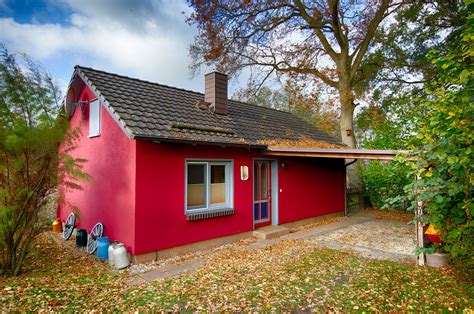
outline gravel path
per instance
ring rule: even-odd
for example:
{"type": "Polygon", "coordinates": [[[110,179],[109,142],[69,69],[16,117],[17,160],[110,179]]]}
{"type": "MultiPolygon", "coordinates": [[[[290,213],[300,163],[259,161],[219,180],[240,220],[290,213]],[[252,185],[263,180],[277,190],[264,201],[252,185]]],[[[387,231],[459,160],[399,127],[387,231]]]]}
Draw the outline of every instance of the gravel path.
{"type": "Polygon", "coordinates": [[[375,220],[350,226],[346,228],[322,235],[317,237],[318,240],[330,242],[335,242],[351,246],[352,244],[354,251],[362,251],[360,249],[371,249],[399,255],[414,256],[416,245],[415,229],[413,225],[402,221],[377,219],[375,220]]]}

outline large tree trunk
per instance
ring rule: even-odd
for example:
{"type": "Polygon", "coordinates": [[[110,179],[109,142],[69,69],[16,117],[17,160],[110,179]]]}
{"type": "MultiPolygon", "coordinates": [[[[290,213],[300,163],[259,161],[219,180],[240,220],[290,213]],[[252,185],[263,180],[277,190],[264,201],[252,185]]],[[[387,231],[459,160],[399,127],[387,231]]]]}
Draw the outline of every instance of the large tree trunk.
{"type": "Polygon", "coordinates": [[[353,127],[353,118],[355,106],[354,105],[354,99],[352,91],[349,86],[340,86],[339,90],[339,94],[341,109],[340,126],[341,138],[342,142],[352,148],[356,148],[356,141],[354,132],[353,127]]]}
{"type": "MultiPolygon", "coordinates": [[[[353,125],[354,118],[353,120],[355,106],[353,93],[350,84],[346,83],[349,79],[342,79],[338,87],[341,109],[340,126],[341,138],[342,142],[352,148],[356,148],[356,140],[353,125]]],[[[358,162],[353,164],[347,168],[347,183],[350,190],[355,191],[362,191],[363,185],[359,175],[359,170],[360,166],[358,162]]]]}

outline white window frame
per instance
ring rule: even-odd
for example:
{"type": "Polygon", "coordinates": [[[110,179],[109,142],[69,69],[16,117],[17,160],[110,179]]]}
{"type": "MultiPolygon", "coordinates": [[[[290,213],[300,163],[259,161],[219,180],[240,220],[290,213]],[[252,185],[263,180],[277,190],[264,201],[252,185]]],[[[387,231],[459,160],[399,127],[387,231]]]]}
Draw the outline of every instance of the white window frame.
{"type": "Polygon", "coordinates": [[[233,193],[234,189],[233,184],[233,160],[205,159],[207,160],[193,159],[186,159],[185,164],[185,213],[189,213],[204,212],[213,211],[223,209],[228,209],[233,208],[233,193]],[[202,207],[188,208],[187,204],[188,180],[188,165],[190,164],[206,165],[205,176],[204,180],[205,184],[206,206],[202,207]],[[221,165],[225,166],[225,172],[226,180],[225,185],[225,196],[226,202],[218,204],[210,204],[211,166],[214,165],[221,165]]]}
{"type": "Polygon", "coordinates": [[[88,137],[95,137],[100,135],[101,133],[101,105],[99,99],[95,99],[89,102],[89,133],[88,137]],[[92,125],[91,123],[93,118],[98,121],[97,122],[97,131],[91,129],[92,125]],[[91,109],[97,107],[97,116],[92,117],[92,114],[93,110],[91,109]]]}

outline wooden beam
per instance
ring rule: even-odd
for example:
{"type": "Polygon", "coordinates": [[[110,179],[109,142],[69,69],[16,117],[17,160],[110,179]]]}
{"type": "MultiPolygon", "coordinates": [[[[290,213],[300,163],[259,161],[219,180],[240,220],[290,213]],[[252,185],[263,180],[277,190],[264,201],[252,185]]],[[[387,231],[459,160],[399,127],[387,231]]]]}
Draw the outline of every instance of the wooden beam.
{"type": "Polygon", "coordinates": [[[359,153],[346,153],[342,152],[338,153],[334,152],[296,152],[270,151],[266,151],[262,154],[273,156],[283,156],[306,157],[311,157],[330,158],[334,158],[357,159],[363,159],[386,160],[393,160],[397,154],[381,154],[359,153]]]}
{"type": "MultiPolygon", "coordinates": [[[[417,209],[416,226],[417,246],[420,247],[424,247],[424,229],[422,224],[419,218],[421,217],[420,210],[422,213],[422,207],[419,207],[418,211],[417,209]]],[[[420,253],[416,258],[417,258],[417,264],[421,266],[425,265],[425,257],[424,253],[420,253]]]]}

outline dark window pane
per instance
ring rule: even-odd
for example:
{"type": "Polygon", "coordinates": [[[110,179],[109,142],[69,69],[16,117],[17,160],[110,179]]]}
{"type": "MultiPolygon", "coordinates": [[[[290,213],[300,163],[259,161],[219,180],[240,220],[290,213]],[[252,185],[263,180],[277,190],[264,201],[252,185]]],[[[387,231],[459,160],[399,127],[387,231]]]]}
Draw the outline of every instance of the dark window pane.
{"type": "Polygon", "coordinates": [[[225,165],[211,165],[211,191],[210,195],[212,200],[210,200],[211,204],[218,204],[226,202],[225,195],[225,184],[226,180],[225,175],[225,165]]]}
{"type": "Polygon", "coordinates": [[[225,183],[225,166],[223,165],[211,165],[211,183],[225,183]]]}
{"type": "Polygon", "coordinates": [[[202,184],[204,183],[205,173],[205,169],[206,165],[204,164],[188,164],[188,184],[202,184]]]}
{"type": "Polygon", "coordinates": [[[187,195],[187,204],[188,208],[193,208],[206,207],[206,188],[205,181],[206,165],[202,164],[187,164],[188,172],[187,195]]]}
{"type": "Polygon", "coordinates": [[[261,219],[267,219],[268,217],[268,203],[266,202],[262,203],[261,204],[261,219]]]}

